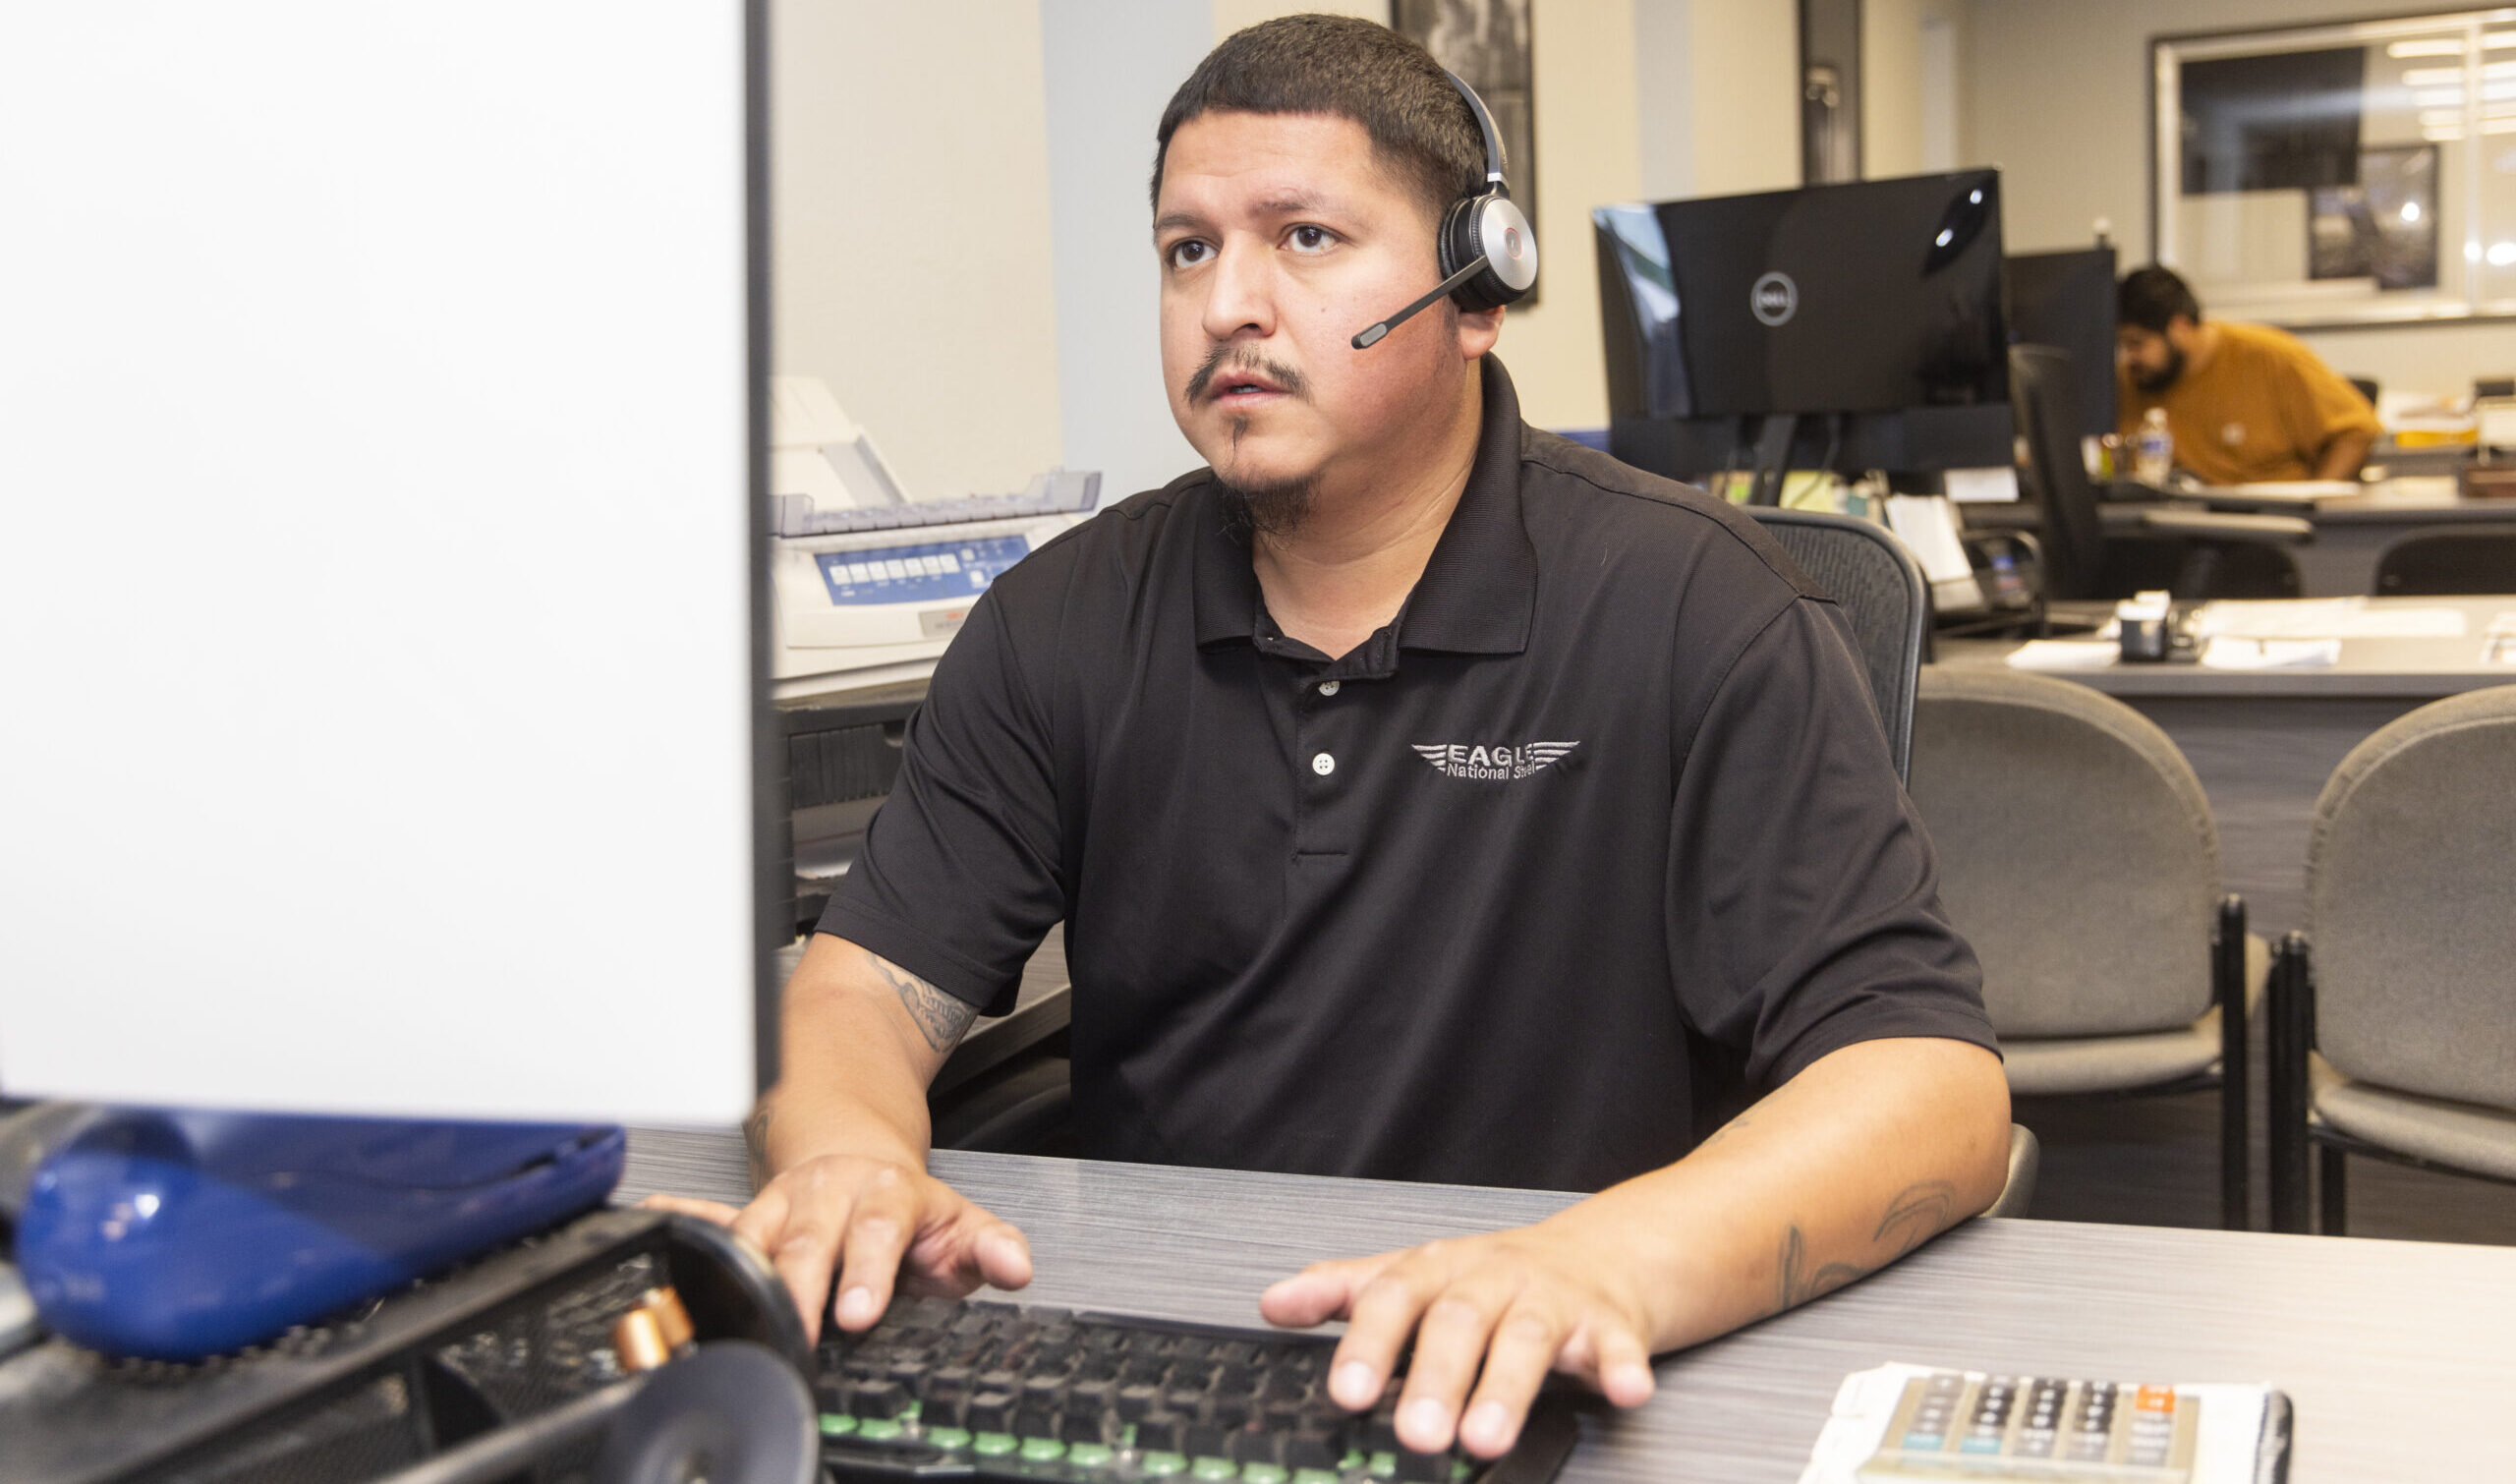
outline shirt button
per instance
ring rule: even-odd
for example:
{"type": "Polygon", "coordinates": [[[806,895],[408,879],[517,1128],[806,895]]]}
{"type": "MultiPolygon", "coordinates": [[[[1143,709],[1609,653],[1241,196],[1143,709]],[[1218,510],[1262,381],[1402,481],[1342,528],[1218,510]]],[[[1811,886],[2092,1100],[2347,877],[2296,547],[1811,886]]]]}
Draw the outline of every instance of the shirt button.
{"type": "Polygon", "coordinates": [[[1334,772],[1337,764],[1330,754],[1323,752],[1314,756],[1311,762],[1313,772],[1324,777],[1334,772]]]}
{"type": "Polygon", "coordinates": [[[1342,682],[1332,679],[1320,682],[1317,687],[1317,693],[1323,697],[1333,697],[1340,691],[1342,682]]]}

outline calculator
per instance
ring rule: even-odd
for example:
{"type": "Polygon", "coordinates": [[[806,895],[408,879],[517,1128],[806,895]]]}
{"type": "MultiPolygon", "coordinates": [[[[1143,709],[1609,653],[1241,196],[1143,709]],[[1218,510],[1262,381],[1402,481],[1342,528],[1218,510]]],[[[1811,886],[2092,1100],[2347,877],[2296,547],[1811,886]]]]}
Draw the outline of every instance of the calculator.
{"type": "Polygon", "coordinates": [[[1846,1377],[1801,1484],[1913,1484],[1916,1481],[1961,1481],[1965,1484],[2261,1484],[2286,1478],[2291,1425],[2289,1398],[2266,1386],[2007,1374],[1892,1363],[1846,1377]]]}
{"type": "Polygon", "coordinates": [[[2033,1479],[2106,1484],[2192,1484],[2201,1405],[2171,1386],[2125,1381],[2074,1380],[1937,1371],[1909,1381],[1897,1401],[1879,1451],[1858,1470],[1861,1481],[2033,1479]]]}

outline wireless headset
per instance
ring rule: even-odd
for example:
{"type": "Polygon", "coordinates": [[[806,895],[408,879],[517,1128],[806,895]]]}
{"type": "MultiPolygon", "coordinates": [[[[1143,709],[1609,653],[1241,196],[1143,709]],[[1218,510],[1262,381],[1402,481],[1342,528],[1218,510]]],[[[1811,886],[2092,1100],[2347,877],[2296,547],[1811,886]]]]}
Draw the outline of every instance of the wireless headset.
{"type": "Polygon", "coordinates": [[[1525,216],[1509,198],[1504,149],[1491,114],[1473,89],[1457,76],[1445,71],[1445,76],[1466,101],[1483,135],[1487,164],[1485,192],[1455,201],[1444,217],[1438,238],[1438,264],[1444,281],[1400,312],[1352,336],[1352,347],[1359,351],[1378,343],[1393,329],[1445,296],[1456,295],[1463,309],[1473,312],[1506,306],[1521,298],[1534,286],[1539,261],[1534,234],[1525,216]]]}

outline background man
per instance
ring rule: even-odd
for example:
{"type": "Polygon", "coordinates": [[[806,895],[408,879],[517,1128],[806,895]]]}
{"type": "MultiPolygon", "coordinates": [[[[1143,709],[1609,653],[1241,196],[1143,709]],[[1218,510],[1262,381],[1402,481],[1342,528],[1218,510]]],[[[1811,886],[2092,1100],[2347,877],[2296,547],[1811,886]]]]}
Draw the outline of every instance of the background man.
{"type": "Polygon", "coordinates": [[[2380,426],[2368,400],[2296,338],[2271,326],[2205,319],[2188,284],[2170,269],[2153,265],[2129,273],[2119,287],[2118,317],[2121,429],[2127,438],[2137,432],[2148,408],[2164,407],[2178,463],[2208,485],[2356,478],[2380,426]]]}
{"type": "Polygon", "coordinates": [[[980,1010],[1008,1005],[1021,963],[1054,923],[1066,924],[1077,1139],[1091,1157],[1598,1191],[1538,1227],[1316,1266],[1269,1289],[1260,1310],[1280,1325],[1350,1318],[1329,1379],[1341,1403],[1372,1405],[1410,1336],[1415,1348],[1396,1426],[1408,1448],[1506,1452],[1549,1368],[1578,1373],[1623,1405],[1650,1395],[1649,1359],[1853,1281],[1991,1200],[2002,1180],[2008,1105],[1972,956],[1939,911],[1929,848],[1896,780],[1849,629],[1758,528],[1727,506],[1525,427],[1493,348],[1503,312],[1445,303],[1358,352],[1349,338],[1434,285],[1441,213],[1483,183],[1483,143],[1466,105],[1425,52],[1379,25],[1314,15],[1257,26],[1225,41],[1180,87],[1161,122],[1153,197],[1165,372],[1175,419],[1211,467],[1124,501],[999,578],[939,666],[891,794],[785,995],[783,1077],[753,1124],[766,1184],[733,1222],[770,1252],[807,1317],[864,1330],[892,1293],[1025,1284],[1031,1260],[1019,1232],[926,1174],[927,1082],[980,1010]],[[1763,1097],[1706,1141],[1730,1091],[1763,1097]]]}

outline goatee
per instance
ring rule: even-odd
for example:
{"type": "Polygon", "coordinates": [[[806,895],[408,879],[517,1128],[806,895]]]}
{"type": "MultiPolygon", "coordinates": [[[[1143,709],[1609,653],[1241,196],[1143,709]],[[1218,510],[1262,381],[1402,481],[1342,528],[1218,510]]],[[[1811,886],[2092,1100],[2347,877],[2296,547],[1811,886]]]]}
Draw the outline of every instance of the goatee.
{"type": "Polygon", "coordinates": [[[1316,494],[1315,479],[1303,478],[1260,485],[1235,483],[1217,475],[1228,529],[1244,538],[1254,535],[1280,540],[1293,533],[1310,515],[1316,494]]]}
{"type": "Polygon", "coordinates": [[[2155,395],[2168,389],[2180,378],[2186,368],[2186,358],[2181,350],[2170,346],[2163,367],[2153,374],[2144,374],[2135,371],[2132,377],[2135,387],[2144,394],[2155,395]]]}

